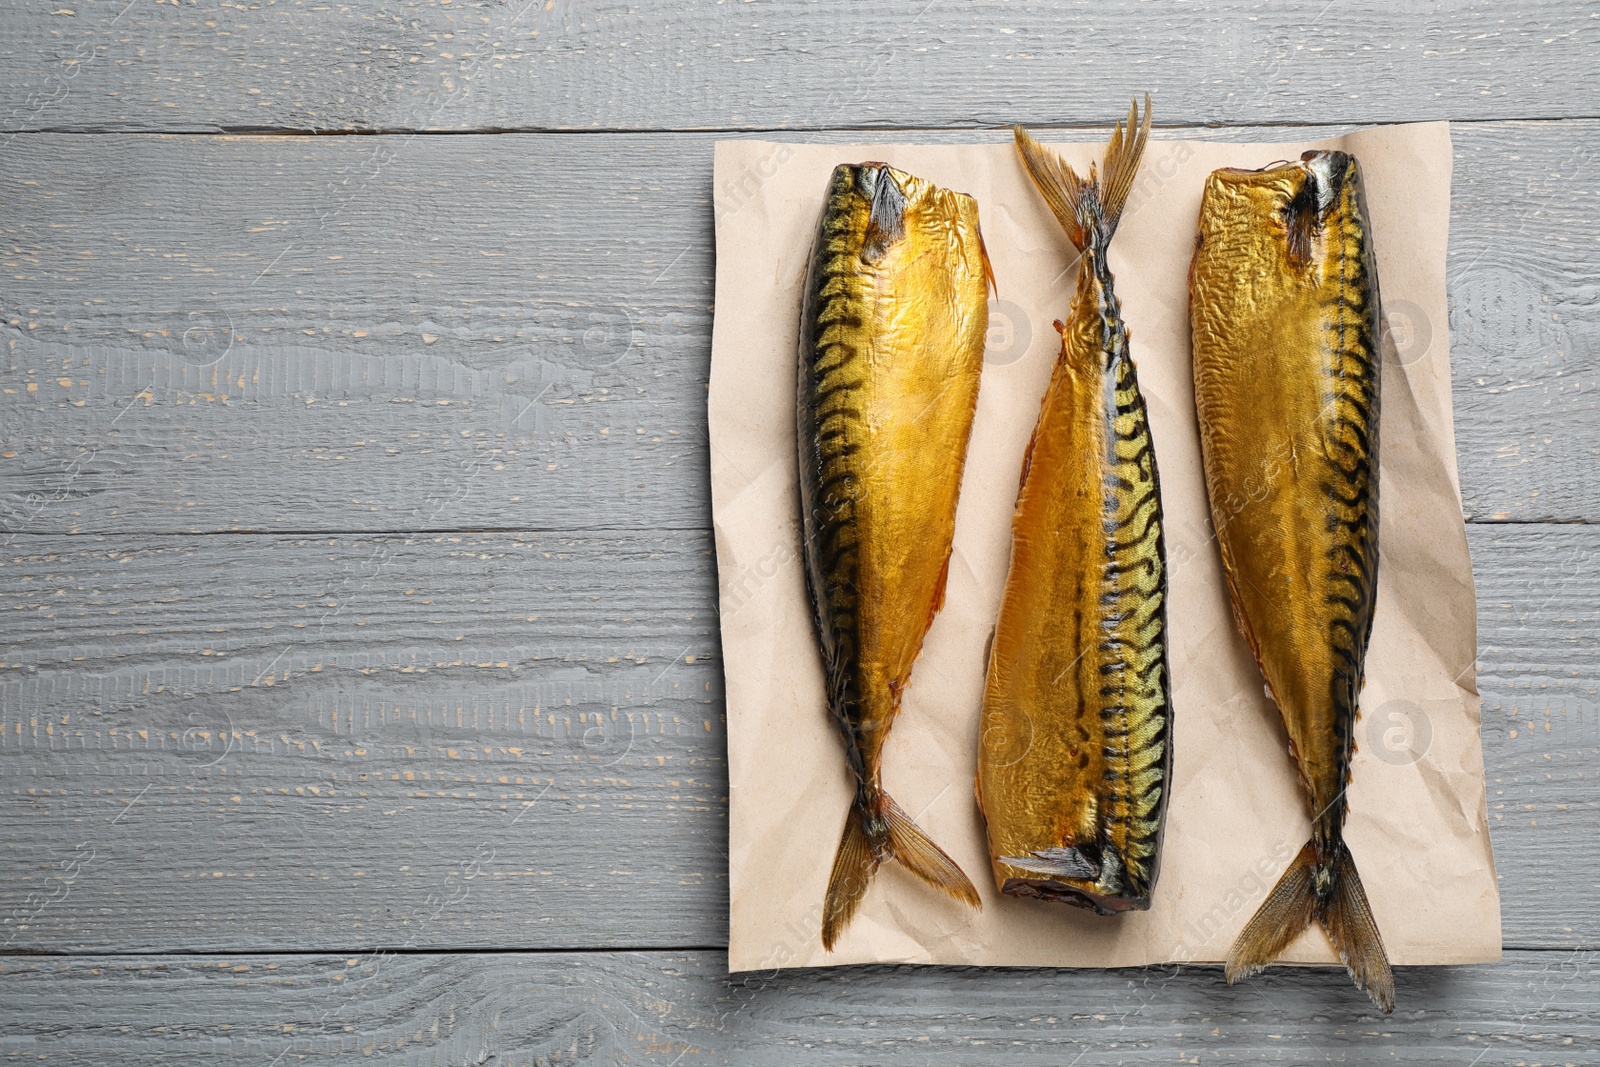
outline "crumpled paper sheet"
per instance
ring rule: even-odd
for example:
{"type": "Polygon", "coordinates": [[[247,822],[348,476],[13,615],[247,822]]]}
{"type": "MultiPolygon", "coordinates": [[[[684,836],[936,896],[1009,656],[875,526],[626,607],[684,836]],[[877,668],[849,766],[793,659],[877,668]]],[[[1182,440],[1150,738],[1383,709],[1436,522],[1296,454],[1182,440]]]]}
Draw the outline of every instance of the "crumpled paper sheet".
{"type": "MultiPolygon", "coordinates": [[[[1204,179],[1216,167],[1259,167],[1322,146],[1354,152],[1366,173],[1384,303],[1393,329],[1384,367],[1380,583],[1346,832],[1393,964],[1455,964],[1498,959],[1501,923],[1489,835],[1475,683],[1475,602],[1454,459],[1445,284],[1452,151],[1446,123],[1383,127],[1302,145],[1152,141],[1110,255],[1159,454],[1169,554],[1175,760],[1161,874],[1150,911],[1105,918],[1057,903],[1001,897],[994,888],[973,787],[985,650],[1006,574],[1019,467],[1060,342],[1050,323],[1067,312],[1074,252],[1007,144],[955,146],[786,144],[751,140],[718,142],[715,157],[717,269],[709,435],[729,732],[731,905],[729,967],[733,971],[873,962],[1093,967],[1224,960],[1234,938],[1309,834],[1308,814],[1278,714],[1231,617],[1208,513],[1193,400],[1186,280],[1204,179]],[[926,639],[884,758],[886,789],[964,868],[985,898],[981,913],[934,893],[893,864],[882,868],[834,953],[822,950],[819,933],[825,884],[852,792],[841,743],[829,718],[800,564],[794,417],[798,319],[804,267],[833,165],[879,159],[976,198],[999,289],[959,510],[946,602],[926,639]]],[[[1291,962],[1330,963],[1336,958],[1316,925],[1286,955],[1291,962]]],[[[1081,173],[1104,152],[1100,142],[1056,146],[1081,173]]]]}

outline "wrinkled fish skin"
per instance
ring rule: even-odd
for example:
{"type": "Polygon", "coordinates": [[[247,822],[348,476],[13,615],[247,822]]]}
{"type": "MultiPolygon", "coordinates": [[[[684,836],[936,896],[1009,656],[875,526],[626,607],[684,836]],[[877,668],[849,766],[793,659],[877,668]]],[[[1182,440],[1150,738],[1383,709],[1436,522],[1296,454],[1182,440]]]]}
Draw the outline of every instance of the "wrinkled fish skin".
{"type": "Polygon", "coordinates": [[[857,787],[829,882],[823,917],[823,944],[831,951],[880,864],[892,858],[937,889],[977,907],[980,899],[970,881],[882,790],[881,754],[926,633],[942,602],[963,467],[976,404],[987,326],[988,269],[974,201],[880,163],[835,168],[805,281],[798,382],[798,442],[805,573],[814,611],[829,701],[857,787]]]}
{"type": "Polygon", "coordinates": [[[1258,171],[1220,170],[1207,180],[1191,277],[1191,310],[1196,398],[1213,519],[1235,617],[1281,712],[1311,809],[1311,839],[1235,944],[1227,969],[1230,981],[1262,969],[1315,918],[1325,929],[1358,983],[1385,1012],[1393,1009],[1392,973],[1343,834],[1359,697],[1377,587],[1379,481],[1380,297],[1361,167],[1348,153],[1314,150],[1295,163],[1258,171]]]}
{"type": "Polygon", "coordinates": [[[980,738],[978,788],[996,885],[1006,894],[1060,900],[1107,914],[1148,908],[1156,878],[1171,759],[1171,702],[1167,663],[1166,566],[1159,478],[1149,422],[1106,254],[1149,133],[1148,101],[1142,130],[1134,110],[1107,149],[1104,182],[1082,181],[1054,154],[1018,129],[1016,139],[1026,167],[1082,255],[1060,351],[1028,451],[1014,518],[1010,568],[990,654],[980,738]]]}

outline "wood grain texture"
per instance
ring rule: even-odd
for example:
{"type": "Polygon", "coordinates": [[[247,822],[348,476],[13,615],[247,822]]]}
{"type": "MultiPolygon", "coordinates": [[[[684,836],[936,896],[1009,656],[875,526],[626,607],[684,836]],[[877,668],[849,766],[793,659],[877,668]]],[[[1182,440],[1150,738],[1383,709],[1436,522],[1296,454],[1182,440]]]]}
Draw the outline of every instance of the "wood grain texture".
{"type": "MultiPolygon", "coordinates": [[[[464,534],[405,538],[212,536],[151,538],[17,537],[0,559],[0,613],[6,648],[0,704],[0,938],[12,951],[667,947],[715,946],[726,941],[726,744],[709,535],[600,533],[583,535],[464,534]]],[[[1588,846],[1600,831],[1600,791],[1590,767],[1600,746],[1598,629],[1600,528],[1469,526],[1478,587],[1488,789],[1508,946],[1600,947],[1600,903],[1588,846]]],[[[1379,715],[1358,727],[1362,747],[1375,747],[1394,723],[1379,715]]]]}
{"type": "Polygon", "coordinates": [[[1600,817],[1600,777],[1594,772],[1600,755],[1600,540],[1594,527],[1472,527],[1468,528],[1479,601],[1479,683],[1489,809],[1505,917],[1545,914],[1549,922],[1535,935],[1524,934],[1520,919],[1505,926],[1505,944],[1600,946],[1600,911],[1573,910],[1573,902],[1597,898],[1600,868],[1585,860],[1568,868],[1558,852],[1588,853],[1595,832],[1583,824],[1600,817]]]}
{"type": "Polygon", "coordinates": [[[612,537],[442,535],[408,539],[203,537],[163,538],[138,546],[86,539],[18,539],[3,555],[5,669],[0,674],[0,941],[13,949],[429,946],[715,944],[725,937],[727,898],[725,750],[708,535],[634,535],[612,537]]]}
{"type": "Polygon", "coordinates": [[[64,1064],[384,1061],[396,1063],[1142,1063],[1165,1060],[1586,1064],[1597,1039],[1596,753],[1600,753],[1600,533],[1585,527],[1475,526],[1485,749],[1509,946],[1498,966],[1400,972],[1400,1014],[1379,1022],[1341,974],[1289,969],[1229,990],[1215,973],[878,969],[725,977],[726,863],[726,779],[703,432],[713,270],[710,135],[667,131],[726,129],[833,140],[1001,140],[985,127],[1099,124],[1149,88],[1162,124],[1227,126],[1184,135],[1234,139],[1320,136],[1306,124],[1457,118],[1448,323],[1406,323],[1413,353],[1451,331],[1459,460],[1467,513],[1485,521],[1600,520],[1600,309],[1598,21],[1582,2],[976,3],[634,5],[568,0],[224,3],[220,0],[26,0],[0,9],[0,779],[0,952],[177,952],[179,956],[0,956],[0,1059],[64,1064]],[[20,131],[401,131],[399,136],[332,138],[16,134],[20,131]],[[426,954],[420,948],[580,948],[578,952],[426,954]],[[428,137],[522,129],[632,132],[428,137]]]}
{"type": "Polygon", "coordinates": [[[1593,952],[1516,952],[1496,966],[1400,969],[1396,979],[1400,1011],[1381,1020],[1338,970],[1287,968],[1230,989],[1217,968],[1098,971],[882,967],[727,976],[722,953],[636,953],[429,955],[0,958],[0,999],[14,1009],[0,1016],[0,1053],[24,1061],[65,1065],[146,1062],[168,1065],[344,1063],[547,1065],[642,1063],[667,1065],[795,1063],[853,1065],[867,1063],[1063,1065],[1235,1062],[1573,1065],[1591,1062],[1600,1009],[1593,952]]]}
{"type": "Polygon", "coordinates": [[[707,526],[704,398],[710,322],[709,145],[703,174],[651,141],[604,145],[610,172],[574,137],[557,146],[538,138],[62,138],[16,140],[0,162],[15,208],[0,224],[13,243],[1,253],[7,366],[3,376],[7,524],[11,529],[312,530],[707,526]]]}
{"type": "MultiPolygon", "coordinates": [[[[0,157],[0,185],[10,197],[1,218],[0,529],[31,532],[376,531],[708,527],[704,396],[709,366],[712,274],[709,135],[287,138],[41,135],[19,136],[0,157]]],[[[1600,274],[1600,229],[1593,178],[1600,163],[1600,122],[1464,124],[1454,129],[1457,159],[1450,259],[1451,322],[1406,322],[1413,358],[1433,358],[1451,333],[1458,453],[1467,513],[1476,519],[1599,519],[1600,314],[1592,279],[1600,274]]],[[[1185,132],[1210,137],[1278,139],[1332,132],[1273,128],[1185,132]]],[[[918,140],[997,139],[1004,133],[917,133],[918,140]]]]}
{"type": "Polygon", "coordinates": [[[1136,91],[1153,91],[1162,121],[1188,124],[1568,117],[1600,115],[1600,87],[1590,75],[1600,31],[1585,3],[1408,2],[1299,0],[1271,5],[1238,0],[1201,6],[1172,2],[943,4],[914,0],[864,6],[840,0],[804,5],[579,3],[574,0],[389,4],[290,2],[250,5],[204,0],[177,5],[143,0],[81,0],[69,6],[35,0],[8,8],[0,41],[0,117],[7,129],[118,130],[393,130],[933,127],[1102,122],[1136,91]]]}
{"type": "MultiPolygon", "coordinates": [[[[1600,315],[1593,315],[1600,272],[1600,124],[1563,122],[1550,142],[1541,167],[1523,171],[1528,136],[1543,137],[1524,123],[1503,127],[1504,138],[1479,138],[1470,128],[1452,127],[1455,155],[1448,282],[1451,311],[1449,330],[1460,473],[1466,510],[1475,519],[1525,521],[1593,520],[1600,515],[1600,438],[1579,427],[1600,427],[1600,315]],[[1472,411],[1480,404],[1494,415],[1480,420],[1472,411]]],[[[1438,324],[1424,324],[1438,338],[1438,324]]]]}

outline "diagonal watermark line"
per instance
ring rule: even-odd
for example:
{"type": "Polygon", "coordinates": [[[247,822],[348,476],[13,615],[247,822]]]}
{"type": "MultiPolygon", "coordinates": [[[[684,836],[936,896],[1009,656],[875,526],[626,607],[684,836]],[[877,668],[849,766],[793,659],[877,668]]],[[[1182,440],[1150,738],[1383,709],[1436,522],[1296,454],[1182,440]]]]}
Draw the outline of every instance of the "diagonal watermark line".
{"type": "Polygon", "coordinates": [[[692,643],[682,650],[649,684],[652,688],[662,680],[694,647],[692,643]]]}
{"type": "Polygon", "coordinates": [[[516,428],[525,414],[547,393],[554,387],[555,382],[548,382],[537,395],[527,401],[517,414],[511,420],[509,424],[512,428],[516,428]]]}
{"type": "Polygon", "coordinates": [[[114,825],[122,819],[128,812],[152,787],[154,783],[150,782],[133,798],[111,822],[114,825]]]}
{"type": "Polygon", "coordinates": [[[257,283],[276,266],[279,261],[291,250],[296,246],[291,242],[275,259],[264,268],[250,284],[247,288],[252,287],[257,283]]]}
{"type": "Polygon", "coordinates": [[[651,282],[647,283],[646,288],[652,287],[668,274],[675,265],[690,251],[696,246],[692,244],[683,249],[651,282]]]}
{"type": "Polygon", "coordinates": [[[521,809],[508,825],[513,826],[554,786],[554,779],[552,778],[539,795],[531,800],[525,801],[521,809]]]}
{"type": "Polygon", "coordinates": [[[951,787],[951,783],[947,783],[938,793],[919,809],[917,813],[912,818],[913,823],[921,818],[924,814],[948,792],[951,787]]]}
{"type": "Polygon", "coordinates": [[[293,647],[292,643],[284,648],[277,656],[265,666],[252,681],[249,686],[255,687],[272,669],[276,664],[293,647]]]}
{"type": "Polygon", "coordinates": [[[108,427],[113,426],[131,409],[135,402],[141,399],[153,399],[149,385],[137,392],[118,412],[108,425],[108,427]]]}

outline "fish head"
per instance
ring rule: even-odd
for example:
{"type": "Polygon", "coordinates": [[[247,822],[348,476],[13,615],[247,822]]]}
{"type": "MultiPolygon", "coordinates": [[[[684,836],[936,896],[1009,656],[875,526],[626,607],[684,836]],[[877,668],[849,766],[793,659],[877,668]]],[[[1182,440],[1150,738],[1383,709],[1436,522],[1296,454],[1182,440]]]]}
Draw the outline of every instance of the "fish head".
{"type": "Polygon", "coordinates": [[[1036,850],[1026,856],[1002,856],[995,859],[996,871],[1002,875],[1001,889],[1003,894],[1065,903],[1104,915],[1149,909],[1151,899],[1148,892],[1131,892],[1123,859],[1115,849],[1086,842],[1080,845],[1036,850]]]}
{"type": "Polygon", "coordinates": [[[829,189],[833,195],[848,196],[859,219],[861,262],[873,266],[897,250],[912,255],[932,241],[950,241],[953,235],[971,234],[977,242],[975,271],[988,276],[987,256],[982,250],[976,201],[969,195],[939,187],[932,182],[877,160],[836,166],[829,189]]]}
{"type": "Polygon", "coordinates": [[[1265,259],[1259,273],[1268,278],[1275,272],[1291,275],[1313,269],[1325,248],[1319,249],[1318,237],[1324,232],[1333,213],[1346,208],[1345,195],[1359,191],[1359,164],[1352,154],[1335,150],[1308,150],[1295,162],[1281,162],[1257,169],[1225,168],[1216,171],[1208,178],[1206,196],[1211,205],[1226,205],[1226,210],[1216,216],[1241,223],[1236,232],[1264,234],[1272,239],[1252,251],[1265,259]]]}

